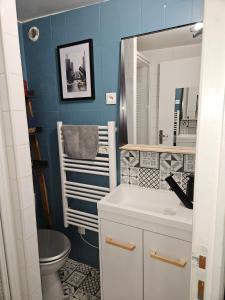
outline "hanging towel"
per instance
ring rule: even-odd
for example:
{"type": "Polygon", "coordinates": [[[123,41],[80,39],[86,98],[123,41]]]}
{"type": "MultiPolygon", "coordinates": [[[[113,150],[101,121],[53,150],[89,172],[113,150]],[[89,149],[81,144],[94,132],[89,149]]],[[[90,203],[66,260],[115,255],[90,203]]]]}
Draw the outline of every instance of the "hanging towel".
{"type": "Polygon", "coordinates": [[[65,154],[66,154],[70,157],[76,159],[93,159],[97,156],[98,150],[99,137],[98,132],[98,126],[92,125],[63,125],[62,127],[62,131],[64,142],[64,148],[65,154]]]}

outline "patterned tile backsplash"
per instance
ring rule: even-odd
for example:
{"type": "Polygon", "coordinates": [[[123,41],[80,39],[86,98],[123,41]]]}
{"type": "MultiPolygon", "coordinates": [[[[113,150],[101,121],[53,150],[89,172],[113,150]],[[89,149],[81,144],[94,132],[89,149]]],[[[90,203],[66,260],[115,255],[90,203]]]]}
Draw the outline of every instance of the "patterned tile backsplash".
{"type": "Polygon", "coordinates": [[[195,163],[195,155],[189,154],[182,154],[150,152],[134,151],[121,150],[120,154],[121,170],[121,182],[134,185],[138,185],[143,187],[155,189],[163,189],[170,190],[169,186],[165,180],[165,178],[171,174],[171,173],[175,175],[173,177],[183,190],[186,191],[188,176],[194,173],[195,163]]]}

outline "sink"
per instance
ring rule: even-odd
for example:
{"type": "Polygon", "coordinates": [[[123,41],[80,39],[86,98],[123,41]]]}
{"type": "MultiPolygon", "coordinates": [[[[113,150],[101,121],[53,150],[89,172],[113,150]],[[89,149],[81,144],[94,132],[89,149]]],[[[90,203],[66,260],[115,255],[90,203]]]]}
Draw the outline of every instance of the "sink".
{"type": "Polygon", "coordinates": [[[152,190],[135,186],[122,184],[114,190],[111,195],[108,196],[103,200],[109,203],[123,207],[127,207],[135,209],[154,212],[164,214],[169,210],[174,211],[175,215],[180,205],[179,202],[180,202],[176,195],[173,192],[161,190],[152,190]]]}
{"type": "Polygon", "coordinates": [[[192,211],[184,207],[174,192],[165,190],[155,190],[127,184],[122,184],[118,186],[98,203],[98,208],[99,212],[103,211],[107,211],[111,213],[123,214],[125,216],[129,216],[134,218],[149,221],[190,231],[192,230],[192,211]]]}

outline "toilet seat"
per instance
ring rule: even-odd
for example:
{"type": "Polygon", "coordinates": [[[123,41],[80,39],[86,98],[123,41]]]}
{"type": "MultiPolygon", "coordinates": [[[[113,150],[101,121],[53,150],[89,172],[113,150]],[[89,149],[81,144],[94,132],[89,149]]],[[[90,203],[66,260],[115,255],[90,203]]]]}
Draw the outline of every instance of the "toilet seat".
{"type": "Polygon", "coordinates": [[[45,229],[40,229],[42,230],[38,230],[38,236],[39,256],[39,260],[41,264],[45,263],[47,264],[59,260],[68,254],[68,253],[71,249],[71,244],[68,238],[63,234],[57,231],[45,229]]]}

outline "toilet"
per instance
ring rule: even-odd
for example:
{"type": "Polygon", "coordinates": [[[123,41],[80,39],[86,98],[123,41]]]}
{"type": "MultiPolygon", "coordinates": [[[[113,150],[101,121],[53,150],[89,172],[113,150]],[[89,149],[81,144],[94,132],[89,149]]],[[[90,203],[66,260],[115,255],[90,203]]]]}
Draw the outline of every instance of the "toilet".
{"type": "Polygon", "coordinates": [[[57,271],[63,266],[65,262],[69,255],[71,248],[71,244],[69,239],[63,234],[59,232],[52,230],[42,229],[38,231],[38,235],[39,257],[42,286],[43,300],[62,300],[64,295],[62,285],[57,271]]]}

